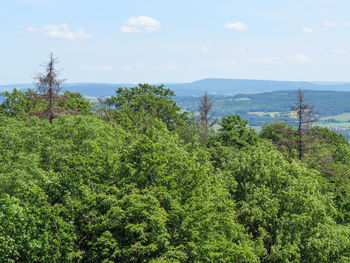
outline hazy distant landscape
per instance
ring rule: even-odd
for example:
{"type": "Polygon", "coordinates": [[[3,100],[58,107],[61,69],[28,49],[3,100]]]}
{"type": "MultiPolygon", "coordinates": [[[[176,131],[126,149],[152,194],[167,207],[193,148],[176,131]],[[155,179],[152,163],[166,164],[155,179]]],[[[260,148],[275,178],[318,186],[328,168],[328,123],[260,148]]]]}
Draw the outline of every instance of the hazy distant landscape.
{"type": "MultiPolygon", "coordinates": [[[[188,83],[166,83],[164,86],[174,91],[176,95],[174,98],[177,103],[184,110],[198,112],[199,99],[206,91],[214,101],[213,109],[219,118],[229,114],[238,113],[245,119],[249,121],[250,126],[259,128],[263,125],[283,120],[285,118],[284,114],[288,112],[291,104],[296,95],[298,89],[302,89],[307,100],[314,104],[317,113],[320,119],[317,124],[323,127],[327,127],[344,135],[350,139],[350,83],[332,82],[305,82],[283,81],[255,80],[223,79],[205,79],[188,83]]],[[[103,98],[111,96],[115,94],[115,90],[119,87],[133,87],[138,85],[136,84],[81,83],[68,83],[63,86],[62,92],[67,90],[73,92],[78,92],[82,94],[92,101],[96,102],[99,97],[103,98]]],[[[34,84],[0,85],[0,91],[12,90],[14,87],[23,91],[29,88],[34,88],[34,84]]]]}
{"type": "MultiPolygon", "coordinates": [[[[296,90],[300,89],[305,90],[332,91],[350,91],[350,83],[338,82],[310,82],[304,81],[300,82],[294,81],[283,81],[261,80],[235,79],[211,79],[209,78],[187,83],[163,83],[166,88],[173,90],[177,96],[202,96],[205,91],[212,95],[230,96],[240,94],[260,93],[267,92],[287,90],[296,90]]],[[[132,87],[137,85],[139,83],[68,83],[64,83],[62,91],[67,90],[74,92],[79,92],[87,96],[104,97],[114,95],[114,91],[119,87],[132,87]]],[[[9,90],[15,87],[21,90],[34,87],[34,84],[11,84],[7,85],[0,85],[0,91],[9,90]]],[[[154,83],[152,84],[160,85],[161,83],[154,83]]]]}

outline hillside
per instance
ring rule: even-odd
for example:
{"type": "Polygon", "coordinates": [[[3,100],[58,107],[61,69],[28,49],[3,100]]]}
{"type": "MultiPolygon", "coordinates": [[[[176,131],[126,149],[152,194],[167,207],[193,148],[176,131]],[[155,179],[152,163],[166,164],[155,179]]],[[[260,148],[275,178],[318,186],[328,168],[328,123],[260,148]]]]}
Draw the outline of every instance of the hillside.
{"type": "Polygon", "coordinates": [[[320,83],[308,82],[280,81],[262,80],[230,79],[204,79],[190,83],[178,84],[166,84],[166,87],[174,90],[177,96],[184,96],[191,95],[200,96],[206,91],[214,95],[235,95],[241,93],[258,93],[285,90],[301,89],[316,90],[350,91],[350,83],[326,83],[318,82],[320,83]]]}
{"type": "MultiPolygon", "coordinates": [[[[243,93],[259,93],[283,90],[293,90],[297,89],[310,90],[319,90],[346,91],[350,91],[350,83],[308,82],[281,81],[259,80],[231,79],[219,79],[214,78],[210,79],[204,79],[187,83],[165,83],[165,87],[174,91],[177,96],[200,96],[206,91],[213,95],[231,96],[243,93]]],[[[101,97],[111,96],[118,87],[129,87],[136,86],[136,84],[110,83],[66,83],[64,89],[75,92],[79,92],[86,96],[101,97]]],[[[4,85],[0,86],[0,92],[14,88],[23,89],[32,88],[34,84],[15,84],[11,85],[4,85]]]]}
{"type": "MultiPolygon", "coordinates": [[[[284,114],[289,112],[291,104],[295,101],[297,90],[288,90],[284,91],[279,91],[254,94],[238,94],[234,96],[212,96],[212,100],[214,101],[213,110],[217,116],[222,117],[229,114],[238,113],[242,116],[242,118],[248,120],[251,126],[261,127],[263,125],[267,125],[272,122],[277,122],[285,119],[284,114]]],[[[322,91],[304,90],[305,100],[315,106],[314,111],[320,118],[316,125],[323,126],[343,134],[346,138],[350,139],[350,107],[349,103],[350,99],[350,92],[338,91],[322,91]]],[[[197,112],[198,110],[199,97],[189,96],[178,96],[174,98],[178,104],[185,110],[197,112]]]]}
{"type": "MultiPolygon", "coordinates": [[[[290,104],[294,102],[298,90],[287,90],[285,91],[279,91],[254,94],[240,94],[233,96],[212,96],[212,98],[215,102],[214,108],[218,115],[223,116],[232,113],[248,114],[250,112],[287,112],[290,108],[290,104]]],[[[307,101],[315,105],[315,111],[321,116],[330,116],[340,114],[346,112],[350,112],[350,107],[349,103],[350,99],[350,92],[332,91],[321,91],[303,90],[307,101]]],[[[187,110],[198,111],[198,106],[199,98],[192,96],[177,96],[175,99],[180,106],[187,110]]]]}
{"type": "MultiPolygon", "coordinates": [[[[337,131],[342,131],[344,135],[348,136],[347,133],[350,127],[350,115],[345,114],[350,112],[349,100],[350,102],[350,83],[297,82],[281,81],[245,80],[221,79],[205,79],[191,83],[180,83],[166,84],[165,86],[175,91],[176,96],[175,101],[185,110],[197,111],[199,98],[207,90],[215,102],[214,107],[215,114],[220,117],[233,113],[237,113],[241,114],[243,118],[248,120],[252,126],[260,126],[281,120],[283,113],[288,112],[290,103],[293,102],[298,88],[305,90],[305,97],[307,101],[315,105],[315,110],[321,118],[325,118],[319,125],[331,128],[337,131]]],[[[114,95],[117,87],[132,87],[136,85],[132,84],[114,84],[92,83],[69,83],[64,86],[63,91],[79,92],[91,100],[95,100],[99,97],[108,97],[114,95]]],[[[0,91],[12,90],[11,86],[22,90],[29,88],[33,88],[33,84],[22,84],[18,85],[12,85],[0,86],[0,91]]],[[[0,103],[2,99],[0,96],[0,103]]]]}

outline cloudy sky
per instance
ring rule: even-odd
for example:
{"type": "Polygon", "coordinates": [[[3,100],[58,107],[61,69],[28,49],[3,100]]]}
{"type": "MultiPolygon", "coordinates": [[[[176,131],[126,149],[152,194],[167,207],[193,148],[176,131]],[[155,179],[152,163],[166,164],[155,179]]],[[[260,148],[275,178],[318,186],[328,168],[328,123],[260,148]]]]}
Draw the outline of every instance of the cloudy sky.
{"type": "Polygon", "coordinates": [[[103,82],[116,83],[161,82],[180,82],[191,81],[210,77],[285,80],[334,81],[350,81],[350,0],[247,0],[243,1],[229,0],[179,0],[173,1],[153,0],[0,0],[0,84],[21,83],[30,83],[34,72],[40,71],[40,66],[52,51],[60,61],[59,67],[62,71],[62,77],[67,78],[69,82],[103,82]]]}

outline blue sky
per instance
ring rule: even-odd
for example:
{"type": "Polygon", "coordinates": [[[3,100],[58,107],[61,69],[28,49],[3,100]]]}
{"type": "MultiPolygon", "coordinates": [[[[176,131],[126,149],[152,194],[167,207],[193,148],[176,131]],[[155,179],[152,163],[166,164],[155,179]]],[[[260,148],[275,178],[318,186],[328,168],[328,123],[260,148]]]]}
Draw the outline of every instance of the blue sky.
{"type": "Polygon", "coordinates": [[[0,0],[0,30],[1,34],[0,65],[0,84],[21,83],[30,83],[34,72],[40,71],[40,64],[47,60],[49,52],[53,52],[60,61],[59,67],[62,71],[62,77],[67,78],[68,82],[107,82],[111,83],[166,82],[186,82],[208,77],[285,80],[330,81],[350,81],[350,0],[247,0],[243,1],[229,0],[179,0],[175,1],[149,0],[0,0]]]}

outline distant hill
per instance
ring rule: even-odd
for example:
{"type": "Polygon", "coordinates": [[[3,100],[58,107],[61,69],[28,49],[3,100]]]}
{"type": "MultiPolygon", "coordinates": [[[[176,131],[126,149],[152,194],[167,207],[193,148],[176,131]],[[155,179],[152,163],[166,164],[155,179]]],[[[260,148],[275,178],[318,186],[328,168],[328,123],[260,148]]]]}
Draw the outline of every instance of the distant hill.
{"type": "Polygon", "coordinates": [[[233,79],[204,79],[190,83],[176,84],[166,84],[167,87],[175,91],[176,95],[181,96],[186,96],[191,95],[198,96],[202,95],[206,91],[212,94],[228,96],[226,95],[235,95],[241,93],[258,93],[285,90],[305,89],[312,90],[327,90],[346,91],[350,91],[350,83],[343,84],[333,83],[322,84],[318,83],[308,82],[276,81],[264,80],[255,80],[233,79]]]}
{"type": "Polygon", "coordinates": [[[78,92],[86,96],[99,97],[104,97],[111,96],[115,94],[115,90],[120,87],[133,87],[137,85],[133,84],[113,84],[93,83],[79,83],[77,84],[69,84],[65,85],[62,91],[68,90],[72,92],[78,92]]]}
{"type": "MultiPolygon", "coordinates": [[[[263,112],[267,113],[272,112],[287,112],[290,108],[290,104],[296,100],[297,90],[286,90],[284,91],[278,91],[254,94],[239,94],[232,96],[212,96],[212,98],[215,102],[214,105],[214,109],[219,116],[224,116],[233,113],[247,114],[251,112],[263,112]]],[[[346,112],[350,112],[350,92],[338,91],[324,91],[320,90],[316,91],[312,90],[303,90],[305,96],[305,100],[315,105],[315,112],[322,116],[330,116],[340,114],[346,112]]],[[[198,111],[198,106],[199,98],[191,96],[177,96],[175,99],[180,106],[187,110],[198,111]]]]}
{"type": "Polygon", "coordinates": [[[19,89],[20,90],[25,90],[31,88],[33,88],[33,84],[10,84],[6,85],[0,85],[0,92],[10,91],[14,89],[15,88],[19,89]]]}
{"type": "MultiPolygon", "coordinates": [[[[284,114],[290,112],[290,105],[296,100],[297,90],[285,90],[283,91],[278,91],[254,94],[239,94],[232,96],[211,96],[215,102],[212,109],[216,116],[220,118],[227,115],[238,113],[244,119],[248,120],[251,126],[260,127],[263,125],[267,125],[272,122],[278,122],[283,121],[287,118],[284,114]]],[[[320,119],[317,125],[323,126],[343,134],[350,141],[350,91],[334,91],[312,90],[303,90],[306,102],[312,103],[315,106],[314,111],[320,119]]],[[[177,96],[174,100],[185,110],[197,112],[198,110],[199,97],[189,96],[177,96]]]]}
{"type": "MultiPolygon", "coordinates": [[[[306,101],[313,103],[316,111],[322,119],[318,124],[335,130],[344,134],[350,141],[350,83],[306,82],[276,81],[254,80],[214,79],[205,79],[189,83],[175,83],[165,84],[165,87],[169,88],[174,91],[177,96],[174,99],[183,109],[198,112],[198,107],[199,97],[207,91],[215,101],[213,108],[215,115],[220,118],[226,115],[238,113],[253,126],[259,127],[276,121],[280,121],[284,119],[283,113],[288,112],[290,108],[290,104],[295,101],[297,90],[302,89],[305,94],[306,101]]],[[[132,87],[136,84],[117,84],[95,83],[69,83],[64,86],[63,91],[68,90],[72,92],[79,92],[93,100],[99,97],[107,97],[115,94],[115,90],[119,87],[132,87]]],[[[14,85],[7,85],[0,86],[0,92],[12,90],[15,87],[21,90],[25,90],[29,88],[33,88],[33,84],[16,84],[14,85]]],[[[0,103],[4,99],[0,97],[0,103]]]]}
{"type": "MultiPolygon", "coordinates": [[[[68,90],[72,92],[78,92],[86,96],[103,97],[109,96],[113,95],[115,90],[119,87],[132,87],[136,85],[134,84],[115,84],[95,83],[65,83],[62,90],[63,92],[67,90],[68,90]]],[[[9,91],[13,89],[14,88],[16,88],[20,90],[35,89],[35,86],[32,84],[14,84],[10,85],[1,85],[0,88],[0,92],[9,91]]]]}
{"type": "MultiPolygon", "coordinates": [[[[305,82],[281,81],[259,80],[231,79],[213,79],[205,79],[187,83],[165,83],[165,87],[166,87],[174,91],[177,96],[201,96],[206,91],[211,94],[226,96],[230,96],[242,93],[259,93],[283,90],[295,90],[299,89],[308,90],[321,90],[344,91],[350,91],[350,83],[322,82],[305,82]]],[[[94,83],[67,83],[64,90],[69,90],[75,92],[79,92],[86,96],[101,97],[111,96],[118,87],[129,87],[136,86],[136,84],[122,84],[94,83]]],[[[0,86],[0,91],[10,90],[14,87],[21,89],[33,88],[33,84],[15,84],[13,85],[6,85],[0,86]]]]}

